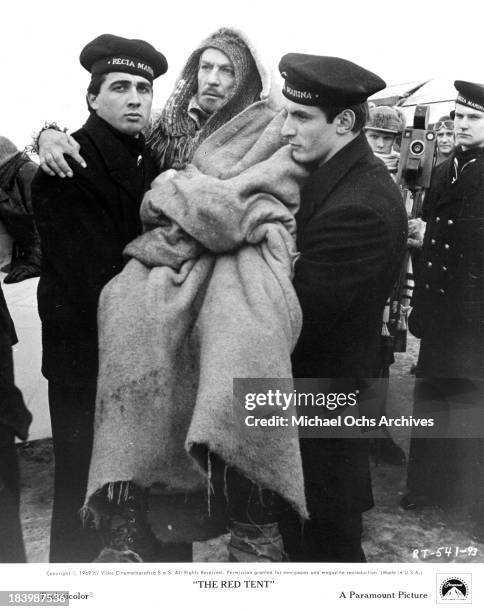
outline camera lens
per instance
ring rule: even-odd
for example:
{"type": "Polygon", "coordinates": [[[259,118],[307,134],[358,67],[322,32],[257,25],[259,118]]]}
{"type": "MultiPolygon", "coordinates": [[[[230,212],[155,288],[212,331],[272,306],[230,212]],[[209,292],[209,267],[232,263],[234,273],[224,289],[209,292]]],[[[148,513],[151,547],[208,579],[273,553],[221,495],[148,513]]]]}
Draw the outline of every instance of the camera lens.
{"type": "Polygon", "coordinates": [[[410,145],[410,150],[413,155],[418,156],[422,155],[424,151],[425,147],[423,141],[419,140],[414,140],[410,145]]]}

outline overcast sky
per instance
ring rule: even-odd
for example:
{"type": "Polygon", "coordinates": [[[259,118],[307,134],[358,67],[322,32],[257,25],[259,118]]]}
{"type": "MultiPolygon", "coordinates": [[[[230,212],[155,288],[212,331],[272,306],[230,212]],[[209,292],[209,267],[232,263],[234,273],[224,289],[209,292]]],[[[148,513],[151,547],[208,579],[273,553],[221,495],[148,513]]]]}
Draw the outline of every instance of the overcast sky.
{"type": "Polygon", "coordinates": [[[443,74],[484,83],[483,22],[484,4],[483,0],[471,0],[430,2],[423,0],[330,0],[255,0],[131,0],[62,0],[7,0],[1,7],[0,66],[2,81],[0,109],[0,132],[22,147],[29,142],[32,132],[39,129],[45,120],[55,120],[73,130],[79,128],[86,118],[84,94],[90,76],[78,63],[79,52],[88,41],[102,33],[113,33],[127,37],[145,39],[165,53],[169,63],[169,72],[155,82],[155,107],[162,106],[184,62],[195,46],[210,33],[221,26],[233,26],[246,32],[269,65],[275,70],[281,54],[294,51],[340,56],[358,63],[380,75],[390,84],[429,78],[443,74]]]}

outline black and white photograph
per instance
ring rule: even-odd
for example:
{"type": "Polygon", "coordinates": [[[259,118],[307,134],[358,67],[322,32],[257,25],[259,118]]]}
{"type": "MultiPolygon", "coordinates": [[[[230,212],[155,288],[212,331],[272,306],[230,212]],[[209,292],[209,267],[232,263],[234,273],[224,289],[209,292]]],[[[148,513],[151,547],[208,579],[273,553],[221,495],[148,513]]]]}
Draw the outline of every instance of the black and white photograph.
{"type": "Polygon", "coordinates": [[[71,606],[98,611],[114,605],[152,610],[195,604],[200,610],[268,606],[287,611],[307,605],[344,610],[382,600],[398,609],[428,609],[440,604],[483,605],[484,517],[484,117],[483,7],[477,0],[433,2],[235,2],[227,0],[160,2],[27,0],[2,6],[0,149],[0,606],[71,606]]]}

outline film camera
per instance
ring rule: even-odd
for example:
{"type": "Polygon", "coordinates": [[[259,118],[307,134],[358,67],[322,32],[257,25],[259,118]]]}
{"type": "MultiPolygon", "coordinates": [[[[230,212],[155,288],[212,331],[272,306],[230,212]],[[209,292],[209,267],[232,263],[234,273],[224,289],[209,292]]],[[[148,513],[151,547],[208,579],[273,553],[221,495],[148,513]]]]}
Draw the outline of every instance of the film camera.
{"type": "Polygon", "coordinates": [[[417,191],[425,189],[429,187],[434,160],[436,143],[435,134],[432,130],[427,129],[428,125],[429,110],[429,106],[417,106],[415,111],[413,126],[405,129],[402,136],[399,167],[397,177],[397,182],[403,189],[407,189],[411,191],[417,191]]]}

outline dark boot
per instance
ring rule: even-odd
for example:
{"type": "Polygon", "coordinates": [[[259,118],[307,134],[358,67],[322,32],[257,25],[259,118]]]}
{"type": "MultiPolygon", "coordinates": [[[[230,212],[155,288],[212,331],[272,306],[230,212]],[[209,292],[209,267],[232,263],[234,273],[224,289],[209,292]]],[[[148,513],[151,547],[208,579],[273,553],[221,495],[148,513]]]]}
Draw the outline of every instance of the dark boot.
{"type": "Polygon", "coordinates": [[[149,489],[143,490],[132,482],[117,482],[109,489],[105,490],[111,502],[111,511],[112,517],[107,528],[102,529],[105,535],[104,548],[94,562],[192,562],[192,542],[168,543],[162,543],[156,537],[148,521],[148,497],[149,489]]]}
{"type": "Polygon", "coordinates": [[[133,483],[114,483],[120,489],[114,513],[111,519],[109,527],[105,532],[105,548],[94,562],[132,562],[155,561],[160,550],[161,546],[154,534],[148,521],[147,490],[143,490],[133,483]]]}

